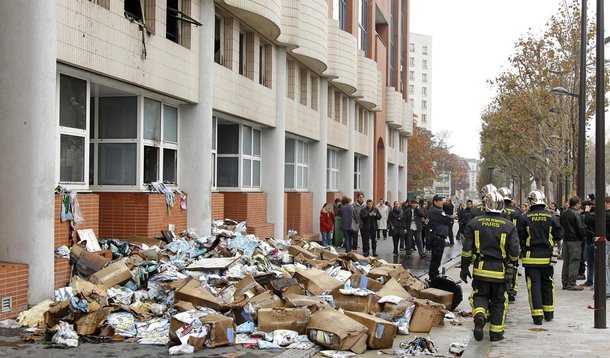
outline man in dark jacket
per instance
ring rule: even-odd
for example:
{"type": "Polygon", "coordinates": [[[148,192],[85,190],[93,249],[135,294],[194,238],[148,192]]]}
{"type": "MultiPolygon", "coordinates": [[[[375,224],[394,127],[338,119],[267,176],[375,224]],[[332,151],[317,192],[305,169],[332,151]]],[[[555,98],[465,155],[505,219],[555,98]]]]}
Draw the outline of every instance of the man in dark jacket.
{"type": "Polygon", "coordinates": [[[472,215],[471,211],[473,207],[473,201],[469,199],[468,199],[466,203],[466,207],[458,214],[458,223],[460,228],[459,231],[463,236],[465,228],[465,227],[470,220],[472,219],[472,215]]]}
{"type": "MultiPolygon", "coordinates": [[[[448,199],[446,203],[443,204],[443,210],[447,215],[452,216],[454,215],[455,207],[451,200],[452,199],[448,199]]],[[[454,235],[453,230],[454,222],[453,222],[448,225],[448,235],[450,242],[450,246],[453,246],[455,242],[454,241],[454,235]]]]}
{"type": "Polygon", "coordinates": [[[429,234],[428,232],[427,246],[431,251],[431,258],[429,270],[429,280],[439,275],[439,269],[443,255],[446,237],[448,236],[448,228],[449,224],[454,222],[454,217],[448,215],[443,211],[444,197],[440,195],[435,195],[433,198],[433,204],[428,211],[428,217],[429,221],[428,226],[429,234]]]}
{"type": "Polygon", "coordinates": [[[376,243],[377,221],[381,219],[381,215],[379,211],[373,205],[373,201],[369,199],[366,203],[366,207],[362,208],[360,212],[360,228],[362,237],[363,249],[363,253],[365,257],[369,257],[369,240],[371,241],[372,247],[373,256],[377,256],[376,249],[376,243]]]}
{"type": "Polygon", "coordinates": [[[563,289],[570,290],[582,290],[584,288],[576,285],[576,277],[578,273],[582,252],[582,246],[584,238],[584,231],[581,216],[579,212],[581,199],[576,196],[569,199],[569,208],[562,212],[560,218],[560,222],[564,235],[564,246],[562,250],[563,265],[562,272],[562,281],[563,289]]]}
{"type": "Polygon", "coordinates": [[[395,200],[393,208],[390,212],[388,216],[388,221],[389,235],[392,236],[393,242],[393,254],[398,257],[399,253],[401,237],[404,235],[404,214],[400,204],[397,200],[396,202],[395,200]]]}
{"type": "Polygon", "coordinates": [[[595,247],[594,243],[595,231],[595,210],[593,201],[587,200],[582,203],[585,208],[583,216],[583,221],[585,232],[585,249],[586,271],[586,281],[580,286],[587,287],[594,286],[594,257],[595,247]]]}
{"type": "Polygon", "coordinates": [[[407,257],[410,257],[410,250],[413,244],[414,239],[420,257],[425,257],[425,250],[423,246],[422,235],[422,222],[425,218],[425,214],[423,210],[419,208],[419,204],[416,200],[412,200],[410,206],[406,210],[404,216],[404,226],[407,231],[407,257]]]}

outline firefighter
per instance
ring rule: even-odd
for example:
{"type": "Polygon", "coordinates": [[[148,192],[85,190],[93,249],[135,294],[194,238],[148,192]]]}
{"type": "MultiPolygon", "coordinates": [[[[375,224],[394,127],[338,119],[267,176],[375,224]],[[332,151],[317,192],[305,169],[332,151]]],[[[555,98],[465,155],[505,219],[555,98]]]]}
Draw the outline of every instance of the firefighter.
{"type": "Polygon", "coordinates": [[[470,299],[474,321],[474,338],[478,341],[483,340],[483,329],[489,314],[490,327],[489,341],[498,341],[503,339],[504,327],[508,304],[506,277],[507,266],[518,260],[519,250],[518,236],[516,228],[512,222],[502,217],[502,211],[504,207],[504,198],[497,192],[491,192],[482,199],[485,209],[484,215],[472,219],[466,226],[462,253],[460,278],[467,283],[468,277],[473,278],[472,285],[473,290],[470,299]],[[471,263],[475,264],[471,275],[469,268],[471,263]]]}
{"type": "Polygon", "coordinates": [[[482,187],[480,191],[481,203],[480,203],[471,209],[471,214],[473,219],[474,218],[480,216],[482,216],[485,212],[485,207],[483,201],[487,194],[498,191],[497,190],[497,188],[492,184],[486,184],[486,185],[482,187]]]}
{"type": "Polygon", "coordinates": [[[428,213],[429,222],[426,243],[427,248],[431,251],[431,256],[429,270],[429,280],[440,275],[439,269],[442,259],[444,251],[446,239],[448,235],[448,228],[450,224],[454,223],[455,217],[447,214],[443,211],[444,197],[440,195],[435,195],[433,198],[433,205],[429,208],[428,213]]]}
{"type": "Polygon", "coordinates": [[[530,209],[518,222],[518,230],[521,246],[522,263],[525,268],[525,274],[529,298],[531,314],[534,324],[541,325],[543,320],[552,321],[554,314],[554,283],[553,278],[554,270],[552,264],[557,263],[552,261],[554,241],[562,240],[563,232],[559,222],[555,216],[546,210],[546,201],[544,193],[539,190],[534,190],[528,194],[527,199],[530,204],[530,209]]]}
{"type": "MultiPolygon", "coordinates": [[[[522,214],[521,210],[513,205],[512,200],[512,194],[511,190],[506,187],[502,187],[497,190],[504,198],[504,207],[503,216],[507,219],[511,221],[516,226],[522,214]]],[[[514,271],[509,276],[512,278],[511,281],[507,281],[509,302],[514,302],[517,294],[518,286],[518,271],[517,273],[518,262],[516,262],[514,266],[514,271]]]]}

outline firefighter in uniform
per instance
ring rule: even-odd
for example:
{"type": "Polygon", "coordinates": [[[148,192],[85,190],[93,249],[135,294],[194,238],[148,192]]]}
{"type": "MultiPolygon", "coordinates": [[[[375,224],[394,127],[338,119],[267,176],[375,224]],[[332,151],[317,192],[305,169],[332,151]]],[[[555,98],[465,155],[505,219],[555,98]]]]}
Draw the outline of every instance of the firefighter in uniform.
{"type": "Polygon", "coordinates": [[[518,236],[516,228],[513,223],[502,217],[502,211],[504,207],[504,198],[497,192],[491,192],[484,197],[483,202],[486,210],[483,216],[476,217],[469,222],[466,227],[462,253],[460,278],[467,283],[467,277],[473,278],[472,285],[473,290],[470,299],[474,321],[474,338],[478,341],[483,340],[483,330],[489,314],[490,330],[489,336],[491,341],[498,341],[503,339],[504,327],[508,304],[507,287],[505,273],[508,265],[518,260],[519,250],[518,236]],[[469,270],[469,266],[472,262],[474,265],[472,276],[469,270]]]}
{"type": "Polygon", "coordinates": [[[473,218],[484,215],[485,211],[485,207],[483,201],[487,194],[498,191],[497,190],[497,188],[492,184],[486,184],[486,185],[482,187],[480,191],[481,203],[475,206],[471,209],[471,214],[472,218],[473,218]]]}
{"type": "MultiPolygon", "coordinates": [[[[511,190],[506,187],[502,187],[497,190],[504,198],[504,206],[503,217],[511,221],[516,226],[522,214],[521,210],[512,204],[512,194],[511,190]]],[[[515,296],[517,295],[518,285],[518,271],[517,273],[518,262],[516,262],[513,271],[511,275],[509,275],[512,279],[509,283],[507,280],[509,302],[515,301],[515,296]]]]}
{"type": "Polygon", "coordinates": [[[518,230],[521,246],[522,263],[525,268],[525,274],[529,298],[531,314],[534,324],[541,325],[544,317],[546,321],[552,320],[554,315],[554,286],[552,261],[554,241],[562,240],[563,232],[559,222],[555,216],[546,210],[545,194],[538,190],[529,193],[527,199],[530,204],[530,211],[523,215],[518,223],[518,230]]]}

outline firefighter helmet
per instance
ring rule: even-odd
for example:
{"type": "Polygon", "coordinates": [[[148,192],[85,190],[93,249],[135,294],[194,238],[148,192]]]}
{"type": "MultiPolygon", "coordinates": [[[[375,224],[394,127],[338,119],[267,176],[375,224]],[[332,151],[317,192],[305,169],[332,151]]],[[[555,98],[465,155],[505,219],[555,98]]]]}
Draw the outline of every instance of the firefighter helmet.
{"type": "Polygon", "coordinates": [[[487,194],[483,199],[483,203],[485,207],[486,212],[499,213],[503,212],[504,206],[504,197],[497,191],[487,194]]]}
{"type": "Polygon", "coordinates": [[[546,200],[545,196],[543,192],[539,190],[536,190],[532,191],[528,194],[527,199],[530,204],[530,206],[537,205],[546,205],[546,200]]]}

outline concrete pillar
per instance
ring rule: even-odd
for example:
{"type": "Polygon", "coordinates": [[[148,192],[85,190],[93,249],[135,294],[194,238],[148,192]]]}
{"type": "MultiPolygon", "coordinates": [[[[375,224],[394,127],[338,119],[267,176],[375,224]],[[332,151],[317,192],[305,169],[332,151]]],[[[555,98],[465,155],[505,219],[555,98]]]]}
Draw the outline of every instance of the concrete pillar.
{"type": "Polygon", "coordinates": [[[348,98],[348,147],[347,151],[342,151],[340,154],[340,175],[338,188],[340,192],[354,200],[353,196],[354,190],[354,159],[355,137],[355,122],[356,118],[355,109],[355,100],[352,98],[348,98]]]}
{"type": "Polygon", "coordinates": [[[394,140],[395,148],[394,146],[395,156],[395,162],[391,176],[392,174],[393,185],[390,189],[392,192],[392,197],[397,200],[401,200],[398,198],[399,186],[400,185],[399,178],[399,169],[400,157],[399,144],[400,136],[398,130],[394,130],[394,140]]]}
{"type": "Polygon", "coordinates": [[[376,204],[379,198],[374,197],[374,160],[375,156],[374,145],[375,145],[374,138],[374,114],[371,112],[369,112],[368,145],[367,144],[369,155],[366,157],[362,158],[361,179],[361,189],[365,194],[365,198],[371,198],[376,204]]]}
{"type": "Polygon", "coordinates": [[[328,97],[328,79],[322,77],[319,82],[319,106],[320,122],[319,126],[320,134],[320,141],[310,144],[309,179],[309,188],[313,195],[312,215],[313,221],[313,233],[319,233],[319,214],[321,206],[326,201],[327,179],[327,155],[328,119],[327,115],[328,97]]]}
{"type": "Polygon", "coordinates": [[[208,45],[214,41],[214,0],[202,0],[200,10],[200,21],[202,25],[200,29],[199,52],[199,91],[198,104],[181,106],[180,131],[181,138],[180,149],[180,187],[186,191],[188,195],[187,226],[195,228],[200,235],[209,234],[211,230],[211,208],[212,162],[210,154],[212,150],[212,121],[214,78],[213,46],[208,45]]]}
{"type": "Polygon", "coordinates": [[[277,47],[276,54],[276,72],[275,77],[277,80],[275,84],[276,92],[276,123],[274,128],[267,128],[262,131],[261,189],[267,194],[267,216],[268,222],[274,224],[274,238],[284,238],[286,234],[284,226],[284,176],[285,154],[285,112],[287,81],[286,47],[277,47]]]}
{"type": "Polygon", "coordinates": [[[28,0],[17,3],[10,1],[0,1],[0,24],[4,34],[0,43],[0,106],[2,110],[0,138],[0,180],[4,189],[0,207],[0,261],[6,261],[29,264],[29,304],[35,304],[52,295],[54,287],[54,189],[57,184],[56,164],[59,160],[57,125],[57,84],[56,71],[57,47],[57,2],[28,0]]]}
{"type": "Polygon", "coordinates": [[[405,176],[404,183],[403,183],[405,199],[407,198],[409,188],[408,185],[408,168],[409,156],[408,145],[409,137],[405,137],[405,149],[404,147],[405,152],[404,173],[404,178],[405,176]]]}

